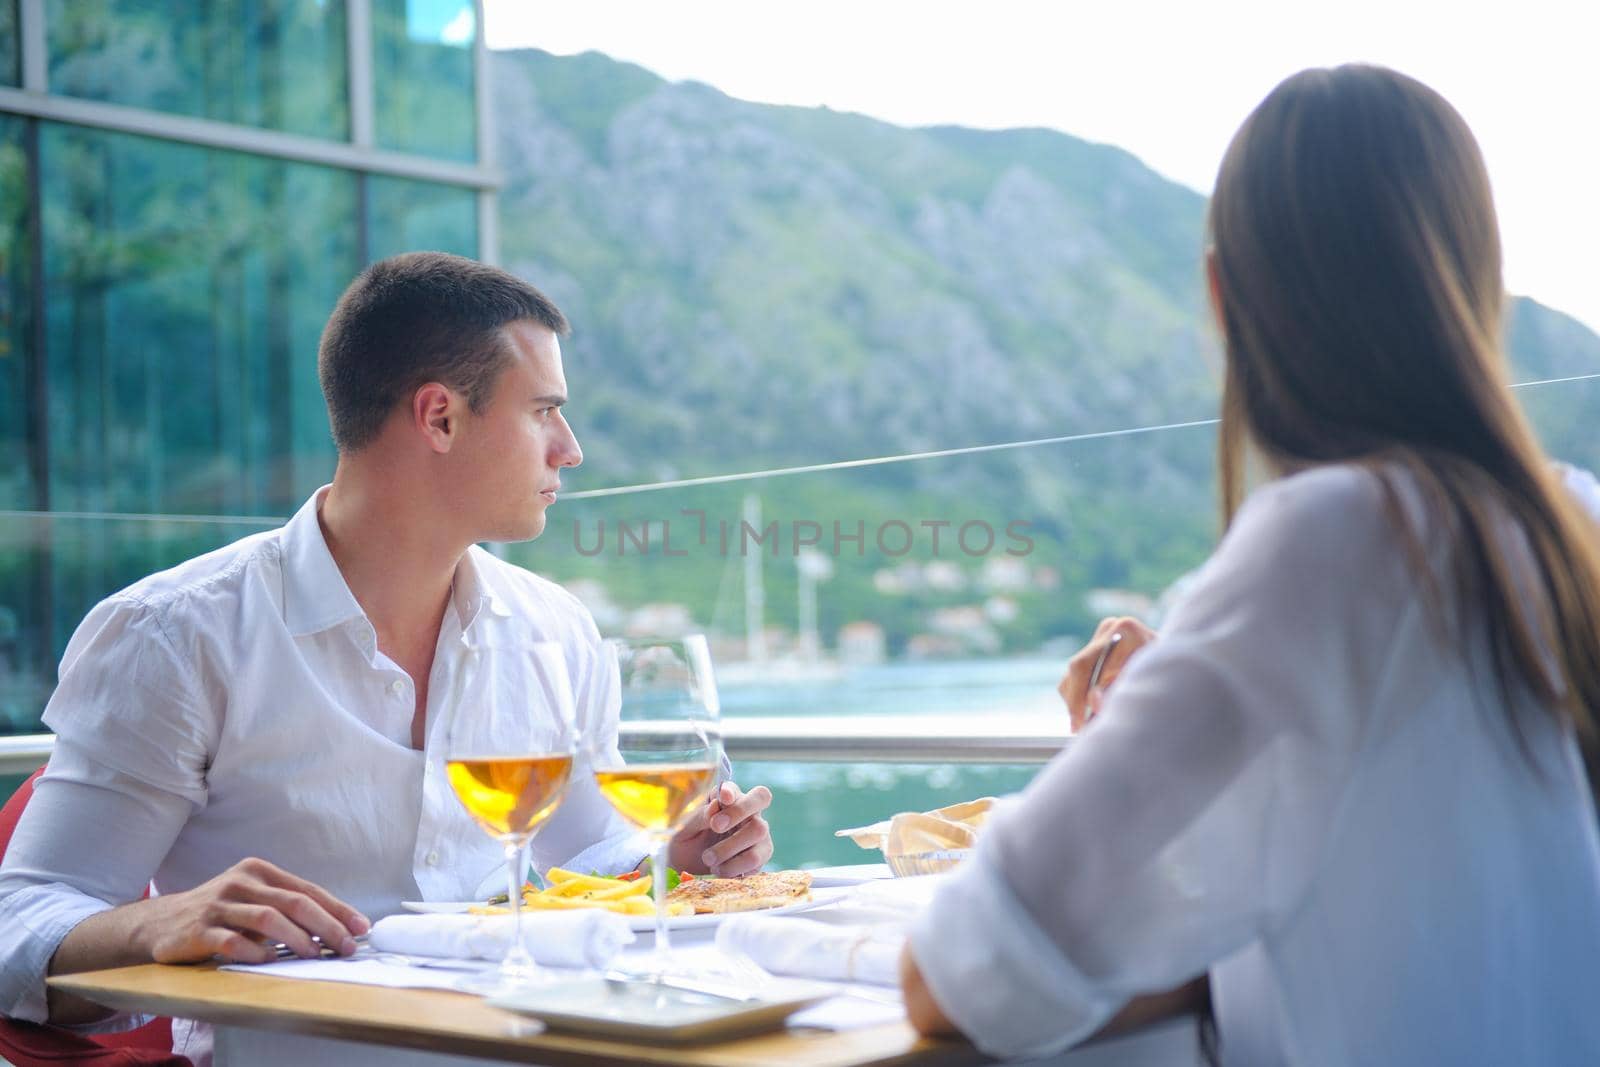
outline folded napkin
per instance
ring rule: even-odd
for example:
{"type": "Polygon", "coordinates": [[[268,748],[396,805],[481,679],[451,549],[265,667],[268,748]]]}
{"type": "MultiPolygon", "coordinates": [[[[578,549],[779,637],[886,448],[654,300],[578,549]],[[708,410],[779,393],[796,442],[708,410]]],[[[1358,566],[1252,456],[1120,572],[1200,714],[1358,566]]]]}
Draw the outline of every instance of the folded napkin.
{"type": "MultiPolygon", "coordinates": [[[[512,938],[512,918],[508,915],[417,914],[388,916],[374,924],[367,940],[374,949],[383,952],[464,959],[502,959],[512,938]]],[[[522,915],[522,940],[537,963],[549,966],[600,969],[606,967],[626,945],[636,940],[626,916],[596,909],[554,912],[538,912],[522,915]]]]}
{"type": "Polygon", "coordinates": [[[985,797],[920,813],[906,813],[866,826],[835,831],[835,837],[849,837],[865,849],[886,849],[911,844],[918,846],[904,850],[908,852],[970,847],[977,830],[981,828],[995,802],[993,797],[985,797]],[[893,841],[894,825],[898,821],[904,824],[900,841],[893,841]]]}
{"type": "Polygon", "coordinates": [[[921,877],[880,880],[854,887],[844,907],[854,910],[882,913],[883,921],[909,923],[929,905],[933,897],[952,876],[944,873],[921,877]]]}
{"type": "Polygon", "coordinates": [[[733,956],[745,956],[774,974],[832,981],[855,982],[888,986],[898,986],[898,961],[905,940],[903,930],[878,926],[837,925],[805,919],[745,914],[730,916],[718,926],[715,942],[719,949],[733,956]]]}

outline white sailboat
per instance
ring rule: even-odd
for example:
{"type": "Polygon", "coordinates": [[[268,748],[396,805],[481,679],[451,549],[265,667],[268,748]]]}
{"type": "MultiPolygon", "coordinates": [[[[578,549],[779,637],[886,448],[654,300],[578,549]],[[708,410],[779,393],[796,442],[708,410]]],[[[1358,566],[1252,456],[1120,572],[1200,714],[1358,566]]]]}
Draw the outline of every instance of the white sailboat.
{"type": "MultiPolygon", "coordinates": [[[[839,663],[823,653],[818,625],[817,586],[833,576],[833,563],[825,554],[806,547],[794,556],[798,586],[797,640],[793,652],[775,657],[769,651],[765,626],[765,598],[763,556],[759,551],[743,553],[744,622],[746,658],[741,661],[725,661],[717,665],[718,679],[729,684],[747,684],[826,681],[842,677],[843,671],[839,663]]],[[[749,529],[761,530],[761,498],[752,492],[743,498],[742,517],[749,529]]]]}

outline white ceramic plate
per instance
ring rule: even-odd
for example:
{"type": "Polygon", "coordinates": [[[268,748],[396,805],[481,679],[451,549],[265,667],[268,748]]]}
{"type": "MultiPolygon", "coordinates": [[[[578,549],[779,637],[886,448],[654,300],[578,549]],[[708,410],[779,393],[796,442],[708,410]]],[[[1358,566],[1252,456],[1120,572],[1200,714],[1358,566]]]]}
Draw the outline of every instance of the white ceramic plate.
{"type": "Polygon", "coordinates": [[[617,985],[598,978],[527,990],[488,1000],[490,1005],[540,1018],[551,1028],[603,1036],[662,1042],[711,1041],[779,1028],[788,1016],[828,996],[830,991],[810,983],[792,982],[793,992],[786,994],[775,988],[772,997],[753,1001],[740,1001],[653,986],[646,983],[617,985]]]}
{"type": "MultiPolygon", "coordinates": [[[[732,913],[737,914],[778,915],[807,911],[840,901],[848,895],[851,887],[847,886],[814,888],[810,899],[779,907],[755,912],[732,913]]],[[[403,901],[401,907],[408,911],[427,914],[444,914],[463,913],[478,904],[474,902],[435,902],[403,901]]],[[[668,917],[668,928],[673,930],[712,926],[721,922],[728,915],[720,914],[693,914],[668,917]]],[[[654,928],[654,915],[629,916],[631,928],[637,932],[651,932],[654,928]]]]}
{"type": "Polygon", "coordinates": [[[894,876],[888,865],[880,862],[814,868],[808,871],[812,876],[812,888],[820,888],[842,886],[853,886],[868,882],[893,878],[894,876]]]}

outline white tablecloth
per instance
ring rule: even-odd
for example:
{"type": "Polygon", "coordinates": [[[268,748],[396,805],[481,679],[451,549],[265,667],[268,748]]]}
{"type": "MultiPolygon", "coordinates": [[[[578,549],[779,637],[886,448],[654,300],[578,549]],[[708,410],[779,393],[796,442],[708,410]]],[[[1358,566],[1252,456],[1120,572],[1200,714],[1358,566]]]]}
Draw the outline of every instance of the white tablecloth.
{"type": "MultiPolygon", "coordinates": [[[[300,1067],[472,1067],[489,1061],[359,1044],[309,1036],[219,1026],[216,1033],[215,1062],[218,1067],[271,1067],[288,1062],[300,1067]]],[[[1109,1067],[1112,1063],[1137,1067],[1187,1067],[1200,1064],[1196,1023],[1178,1019],[1111,1042],[1076,1050],[1039,1063],[1076,1067],[1109,1067]]],[[[290,960],[251,969],[264,975],[327,980],[359,980],[370,984],[415,988],[451,988],[464,972],[385,961],[369,951],[359,960],[290,960]]],[[[897,992],[885,987],[831,983],[841,994],[791,1017],[790,1026],[841,1030],[881,1024],[904,1018],[903,1008],[896,1002],[897,992]]],[[[857,899],[827,905],[802,913],[808,919],[840,925],[887,924],[925,895],[920,884],[875,882],[864,885],[857,899]]],[[[727,972],[733,965],[716,950],[713,927],[674,931],[673,948],[689,959],[699,959],[708,973],[727,972]]],[[[622,953],[619,966],[650,952],[654,937],[645,933],[622,953]]]]}

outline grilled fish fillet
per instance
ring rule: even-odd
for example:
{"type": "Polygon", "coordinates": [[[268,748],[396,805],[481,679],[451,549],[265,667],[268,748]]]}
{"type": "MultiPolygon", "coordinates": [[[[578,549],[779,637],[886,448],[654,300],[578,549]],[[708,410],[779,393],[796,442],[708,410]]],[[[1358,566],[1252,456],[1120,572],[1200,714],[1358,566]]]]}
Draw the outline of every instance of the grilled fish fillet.
{"type": "Polygon", "coordinates": [[[690,904],[697,914],[723,913],[762,910],[784,906],[810,899],[811,874],[803,871],[783,871],[770,873],[760,872],[740,878],[697,878],[683,882],[668,895],[668,901],[690,904]]]}

